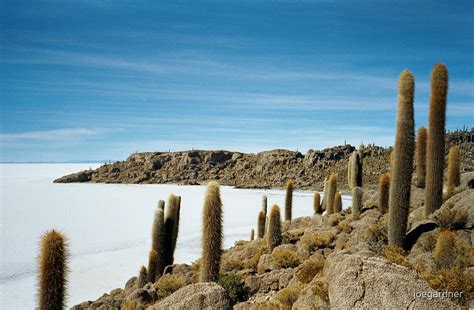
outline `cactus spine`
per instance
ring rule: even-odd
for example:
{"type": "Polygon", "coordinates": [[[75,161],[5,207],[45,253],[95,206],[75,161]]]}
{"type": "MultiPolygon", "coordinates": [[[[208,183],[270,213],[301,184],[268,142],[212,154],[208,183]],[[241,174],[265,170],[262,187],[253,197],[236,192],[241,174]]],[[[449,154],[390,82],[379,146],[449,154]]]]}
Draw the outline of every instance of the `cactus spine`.
{"type": "Polygon", "coordinates": [[[313,201],[313,205],[314,213],[316,214],[320,214],[322,213],[320,201],[321,201],[321,198],[319,192],[315,192],[314,194],[313,201]]]}
{"type": "Polygon", "coordinates": [[[292,180],[289,180],[287,183],[286,187],[285,206],[285,220],[287,220],[291,221],[292,217],[292,209],[293,193],[294,185],[292,180]]]}
{"type": "Polygon", "coordinates": [[[200,282],[216,282],[219,277],[219,273],[222,251],[223,229],[222,227],[223,223],[223,215],[222,204],[220,194],[219,184],[213,181],[208,184],[205,199],[203,213],[203,227],[202,250],[202,255],[200,275],[200,282]]]}
{"type": "Polygon", "coordinates": [[[270,250],[271,252],[277,246],[281,244],[282,238],[281,232],[280,209],[277,205],[273,205],[270,211],[269,218],[269,222],[267,238],[267,243],[270,250]]]}
{"type": "Polygon", "coordinates": [[[334,201],[334,205],[333,207],[334,213],[337,213],[342,211],[342,197],[340,192],[337,192],[335,195],[334,201]]]}
{"type": "Polygon", "coordinates": [[[263,238],[265,233],[266,219],[265,213],[262,211],[260,211],[258,215],[258,221],[257,234],[257,238],[263,238]]]}
{"type": "Polygon", "coordinates": [[[389,196],[388,233],[389,244],[400,247],[404,246],[410,198],[411,178],[413,167],[414,139],[414,110],[413,106],[414,90],[414,78],[411,72],[404,70],[400,76],[398,87],[398,108],[396,132],[396,136],[394,149],[393,166],[390,185],[389,196]]]}
{"type": "Polygon", "coordinates": [[[441,206],[443,199],[442,193],[443,187],[444,158],[445,152],[445,127],[446,101],[448,85],[448,72],[445,64],[436,64],[433,68],[431,78],[431,87],[430,102],[429,121],[427,147],[426,172],[425,197],[425,215],[428,216],[441,206]]]}
{"type": "Polygon", "coordinates": [[[456,186],[457,188],[460,184],[460,150],[459,146],[455,145],[456,146],[452,146],[449,150],[448,157],[448,175],[447,182],[448,192],[452,193],[452,192],[456,186]]]}
{"type": "Polygon", "coordinates": [[[390,175],[387,171],[387,173],[385,173],[380,176],[379,185],[379,208],[380,212],[385,213],[388,211],[389,205],[389,195],[390,179],[390,175]]]}
{"type": "Polygon", "coordinates": [[[419,127],[416,142],[416,150],[415,154],[416,164],[416,186],[420,188],[425,188],[426,164],[426,151],[427,135],[427,131],[425,127],[419,127]]]}
{"type": "Polygon", "coordinates": [[[352,213],[354,217],[358,217],[361,214],[362,204],[363,193],[362,188],[358,187],[354,187],[354,188],[352,191],[352,213]]]}
{"type": "Polygon", "coordinates": [[[254,240],[254,235],[255,233],[253,227],[250,232],[250,236],[249,240],[252,241],[254,240]]]}
{"type": "Polygon", "coordinates": [[[142,266],[140,270],[139,275],[137,279],[137,288],[143,288],[148,282],[148,280],[147,271],[145,266],[142,266]]]}
{"type": "Polygon", "coordinates": [[[180,197],[175,195],[171,194],[168,199],[165,211],[164,219],[165,229],[165,251],[165,257],[164,259],[165,267],[174,263],[174,253],[176,245],[179,229],[180,200],[180,197]]]}
{"type": "Polygon", "coordinates": [[[327,213],[330,214],[334,213],[334,203],[335,195],[337,188],[337,176],[333,173],[332,172],[328,180],[327,187],[327,196],[322,199],[326,198],[325,199],[325,201],[326,209],[327,213]]]}
{"type": "Polygon", "coordinates": [[[67,261],[69,256],[68,252],[66,239],[64,235],[56,230],[52,230],[44,234],[41,239],[39,259],[39,279],[39,309],[43,310],[56,309],[63,309],[65,306],[65,301],[67,281],[66,277],[68,272],[67,265],[67,261]]]}

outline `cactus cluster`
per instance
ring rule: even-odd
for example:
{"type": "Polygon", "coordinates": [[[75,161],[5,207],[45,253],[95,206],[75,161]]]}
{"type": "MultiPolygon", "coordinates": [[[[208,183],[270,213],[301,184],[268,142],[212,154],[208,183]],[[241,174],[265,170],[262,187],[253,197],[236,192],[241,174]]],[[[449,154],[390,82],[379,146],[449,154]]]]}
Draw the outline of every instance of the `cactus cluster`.
{"type": "Polygon", "coordinates": [[[56,309],[63,309],[65,306],[66,291],[67,281],[66,277],[68,272],[67,263],[69,255],[66,238],[63,234],[55,230],[51,230],[42,236],[40,246],[38,278],[38,285],[39,290],[38,294],[39,298],[39,309],[43,310],[56,309]]]}
{"type": "Polygon", "coordinates": [[[445,131],[446,109],[446,101],[448,86],[448,72],[445,64],[436,64],[433,68],[431,76],[431,88],[429,112],[429,120],[427,146],[425,192],[425,215],[428,216],[438,209],[442,205],[443,199],[443,179],[444,167],[445,145],[445,131]]]}
{"type": "Polygon", "coordinates": [[[410,199],[411,179],[413,167],[414,139],[414,108],[413,104],[415,83],[412,73],[406,70],[401,73],[398,88],[398,106],[395,143],[389,195],[388,237],[390,245],[394,245],[399,247],[403,247],[406,233],[408,214],[410,199]]]}
{"type": "Polygon", "coordinates": [[[200,282],[215,282],[219,279],[219,274],[222,251],[223,235],[223,215],[222,204],[220,196],[220,191],[219,184],[213,181],[208,184],[204,203],[203,214],[203,227],[202,250],[200,277],[200,282]]]}

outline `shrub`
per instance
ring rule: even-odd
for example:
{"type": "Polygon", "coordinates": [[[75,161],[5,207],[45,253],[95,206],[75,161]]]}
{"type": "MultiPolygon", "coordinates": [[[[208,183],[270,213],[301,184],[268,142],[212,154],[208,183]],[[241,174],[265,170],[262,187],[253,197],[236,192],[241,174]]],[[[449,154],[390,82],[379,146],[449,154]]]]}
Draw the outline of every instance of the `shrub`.
{"type": "Polygon", "coordinates": [[[277,302],[273,301],[258,301],[252,305],[250,309],[253,310],[287,310],[287,308],[277,302]]]}
{"type": "Polygon", "coordinates": [[[461,299],[452,299],[456,302],[465,305],[466,302],[474,298],[474,292],[473,287],[474,281],[474,277],[472,272],[467,272],[463,273],[460,267],[451,267],[449,268],[443,268],[438,270],[434,270],[432,273],[424,272],[421,274],[422,278],[429,283],[431,287],[438,291],[442,291],[446,290],[452,292],[463,292],[461,299]]]}
{"type": "Polygon", "coordinates": [[[155,283],[155,288],[157,292],[158,299],[160,299],[165,298],[173,293],[179,289],[185,286],[185,284],[183,280],[179,276],[175,275],[165,275],[161,277],[160,277],[158,281],[155,283]]]}
{"type": "Polygon", "coordinates": [[[329,245],[334,239],[338,231],[334,230],[327,230],[325,231],[320,231],[307,234],[304,235],[301,239],[301,241],[303,245],[310,253],[313,252],[319,248],[324,248],[329,246],[329,245]]]}
{"type": "Polygon", "coordinates": [[[296,301],[299,297],[299,293],[301,289],[302,288],[296,287],[291,287],[289,288],[285,288],[281,290],[276,294],[274,298],[281,304],[288,309],[291,309],[292,306],[296,301]]]}
{"type": "Polygon", "coordinates": [[[467,209],[462,208],[458,208],[454,209],[452,203],[448,203],[443,205],[440,209],[436,210],[433,215],[433,218],[438,224],[440,226],[447,229],[461,229],[467,224],[468,220],[468,213],[467,209]]]}
{"type": "Polygon", "coordinates": [[[325,282],[319,280],[314,282],[311,285],[311,289],[314,294],[327,302],[329,302],[328,288],[328,284],[325,282]]]}
{"type": "Polygon", "coordinates": [[[145,306],[142,305],[133,300],[124,300],[122,304],[120,309],[123,310],[144,310],[146,309],[145,306]]]}
{"type": "Polygon", "coordinates": [[[410,268],[413,266],[411,264],[406,257],[407,253],[406,251],[401,248],[397,246],[391,245],[383,247],[383,256],[388,260],[396,264],[410,268]]]}
{"type": "Polygon", "coordinates": [[[221,275],[218,283],[225,289],[228,296],[230,300],[232,305],[245,300],[248,298],[248,293],[244,285],[243,280],[241,276],[235,273],[226,273],[228,274],[221,275]]]}
{"type": "Polygon", "coordinates": [[[368,243],[370,249],[376,253],[380,253],[384,245],[386,245],[388,240],[387,235],[387,229],[385,219],[378,222],[370,225],[363,231],[362,236],[363,240],[368,243]]]}
{"type": "Polygon", "coordinates": [[[299,280],[303,283],[310,283],[316,275],[317,274],[322,271],[324,267],[325,261],[323,256],[316,256],[318,257],[308,259],[301,264],[300,268],[297,272],[296,275],[299,280]]]}
{"type": "Polygon", "coordinates": [[[332,213],[334,214],[330,214],[328,218],[328,223],[330,227],[335,226],[339,224],[343,219],[344,221],[344,216],[342,214],[338,213],[332,213]]]}
{"type": "Polygon", "coordinates": [[[222,261],[221,268],[221,272],[225,272],[224,273],[228,272],[241,270],[245,268],[244,263],[244,261],[239,259],[223,259],[222,261]]]}
{"type": "Polygon", "coordinates": [[[273,250],[272,254],[272,258],[275,264],[279,266],[281,268],[292,268],[297,266],[301,263],[300,260],[298,253],[285,248],[278,248],[278,247],[273,250]]]}

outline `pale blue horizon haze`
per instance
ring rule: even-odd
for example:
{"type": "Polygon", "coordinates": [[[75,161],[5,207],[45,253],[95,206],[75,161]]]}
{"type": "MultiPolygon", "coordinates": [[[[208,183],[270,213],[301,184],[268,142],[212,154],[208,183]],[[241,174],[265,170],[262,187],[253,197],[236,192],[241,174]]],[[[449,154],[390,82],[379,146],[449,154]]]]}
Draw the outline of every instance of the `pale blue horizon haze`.
{"type": "Polygon", "coordinates": [[[86,1],[5,1],[0,2],[0,113],[0,162],[49,162],[123,160],[132,152],[201,149],[225,149],[234,151],[255,152],[277,148],[305,151],[344,144],[374,143],[385,147],[393,144],[396,113],[398,75],[406,68],[415,75],[415,127],[427,126],[430,72],[435,63],[444,62],[449,68],[448,110],[446,128],[450,130],[473,125],[474,113],[473,42],[474,6],[472,1],[271,1],[86,1]]]}

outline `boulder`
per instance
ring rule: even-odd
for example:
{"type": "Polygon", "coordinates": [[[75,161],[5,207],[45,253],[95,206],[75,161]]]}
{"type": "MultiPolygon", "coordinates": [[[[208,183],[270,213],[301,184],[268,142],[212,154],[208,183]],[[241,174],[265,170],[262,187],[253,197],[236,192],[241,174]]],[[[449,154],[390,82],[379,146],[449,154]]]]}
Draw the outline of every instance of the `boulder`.
{"type": "Polygon", "coordinates": [[[438,227],[438,224],[434,221],[429,219],[427,220],[423,220],[418,222],[414,224],[413,225],[410,231],[406,234],[405,242],[404,246],[406,248],[404,249],[409,251],[417,241],[418,239],[423,233],[432,231],[438,227]]]}
{"type": "Polygon", "coordinates": [[[329,286],[328,291],[331,308],[336,309],[457,309],[461,308],[446,298],[426,298],[430,294],[437,293],[411,269],[391,263],[381,257],[367,257],[357,254],[332,253],[326,261],[324,272],[329,286]],[[419,294],[425,294],[425,298],[417,297],[419,294]]]}
{"type": "Polygon", "coordinates": [[[219,284],[211,282],[213,283],[198,283],[189,285],[182,288],[172,294],[154,305],[149,309],[164,310],[162,309],[177,310],[206,310],[223,309],[221,310],[231,309],[231,306],[225,290],[219,284]]]}

